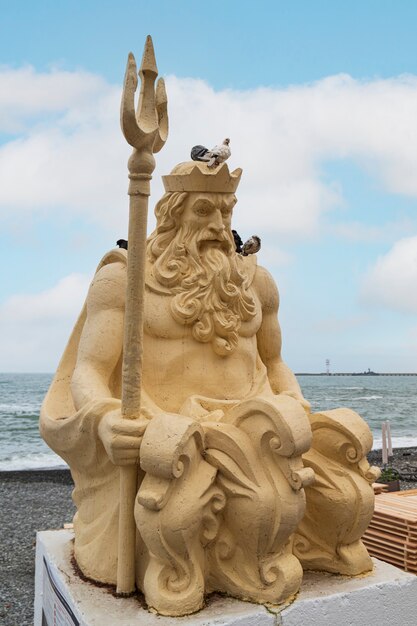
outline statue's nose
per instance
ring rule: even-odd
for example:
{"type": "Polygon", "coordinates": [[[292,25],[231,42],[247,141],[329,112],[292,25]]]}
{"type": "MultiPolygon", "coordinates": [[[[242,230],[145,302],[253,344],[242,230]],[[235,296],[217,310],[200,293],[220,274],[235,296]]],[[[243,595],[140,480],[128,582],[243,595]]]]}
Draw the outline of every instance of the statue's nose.
{"type": "Polygon", "coordinates": [[[213,216],[209,226],[210,229],[218,234],[219,234],[224,231],[225,227],[222,220],[222,216],[220,211],[218,210],[213,216]]]}

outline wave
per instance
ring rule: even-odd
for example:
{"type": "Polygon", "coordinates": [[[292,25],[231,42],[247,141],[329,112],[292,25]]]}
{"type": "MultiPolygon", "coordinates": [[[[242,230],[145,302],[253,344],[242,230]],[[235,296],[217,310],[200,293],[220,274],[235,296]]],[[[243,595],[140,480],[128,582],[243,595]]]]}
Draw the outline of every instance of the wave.
{"type": "Polygon", "coordinates": [[[40,403],[33,404],[35,403],[24,403],[20,404],[10,403],[11,404],[4,403],[0,403],[0,412],[10,412],[17,413],[15,412],[35,413],[39,415],[40,409],[40,403]]]}
{"type": "MultiPolygon", "coordinates": [[[[417,447],[417,436],[407,435],[409,436],[404,436],[392,437],[392,445],[393,449],[400,448],[417,447]]],[[[380,436],[374,436],[374,439],[372,449],[376,450],[382,448],[382,440],[380,436]]]]}
{"type": "Polygon", "coordinates": [[[2,459],[0,461],[0,471],[32,470],[39,469],[66,469],[68,466],[63,459],[51,451],[50,453],[30,453],[24,456],[14,455],[8,458],[2,459]]]}
{"type": "Polygon", "coordinates": [[[383,396],[376,395],[373,395],[369,396],[360,396],[352,398],[352,401],[363,400],[368,401],[373,400],[377,400],[382,399],[385,397],[383,396]]]}
{"type": "Polygon", "coordinates": [[[353,403],[359,400],[368,401],[384,399],[384,396],[377,395],[361,396],[347,396],[341,392],[341,393],[334,397],[326,396],[323,400],[327,402],[343,403],[346,401],[353,403]]]}
{"type": "Polygon", "coordinates": [[[361,386],[347,386],[345,387],[340,387],[341,390],[358,390],[363,391],[365,388],[361,386]]]}

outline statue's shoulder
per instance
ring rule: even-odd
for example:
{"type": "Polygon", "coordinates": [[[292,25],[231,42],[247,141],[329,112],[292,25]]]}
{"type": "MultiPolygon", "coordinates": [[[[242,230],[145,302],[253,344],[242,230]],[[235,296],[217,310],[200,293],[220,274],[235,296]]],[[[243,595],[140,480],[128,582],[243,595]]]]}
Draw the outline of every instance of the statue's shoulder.
{"type": "Polygon", "coordinates": [[[275,280],[267,269],[262,266],[257,265],[253,282],[253,286],[261,302],[263,309],[269,309],[272,311],[278,310],[279,300],[279,295],[277,286],[275,280]]]}
{"type": "Polygon", "coordinates": [[[254,279],[256,281],[262,281],[267,283],[271,283],[272,282],[275,286],[275,282],[274,279],[269,271],[264,267],[258,264],[257,263],[254,279]]]}
{"type": "Polygon", "coordinates": [[[96,275],[100,272],[110,272],[118,269],[121,267],[127,268],[127,251],[121,248],[117,248],[111,250],[104,255],[98,265],[95,274],[96,275]]]}
{"type": "Polygon", "coordinates": [[[115,249],[105,254],[98,266],[89,289],[88,300],[90,306],[96,305],[102,308],[112,308],[124,306],[126,289],[127,271],[127,252],[123,249],[115,249]]]}

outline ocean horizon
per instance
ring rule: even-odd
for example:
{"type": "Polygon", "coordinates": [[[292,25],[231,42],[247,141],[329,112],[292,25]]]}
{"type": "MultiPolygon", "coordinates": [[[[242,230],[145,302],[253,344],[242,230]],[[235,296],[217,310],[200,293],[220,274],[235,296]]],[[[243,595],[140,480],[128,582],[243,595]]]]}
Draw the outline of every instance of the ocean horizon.
{"type": "MultiPolygon", "coordinates": [[[[369,425],[374,437],[374,449],[381,448],[381,423],[389,419],[392,435],[393,447],[397,448],[417,446],[417,383],[416,374],[391,373],[378,375],[355,373],[347,374],[334,372],[330,375],[319,373],[305,373],[296,375],[304,395],[311,402],[313,412],[341,407],[347,407],[359,413],[369,425]]],[[[66,463],[47,446],[40,437],[38,426],[40,408],[53,376],[53,373],[0,373],[0,471],[66,468],[66,463]]]]}

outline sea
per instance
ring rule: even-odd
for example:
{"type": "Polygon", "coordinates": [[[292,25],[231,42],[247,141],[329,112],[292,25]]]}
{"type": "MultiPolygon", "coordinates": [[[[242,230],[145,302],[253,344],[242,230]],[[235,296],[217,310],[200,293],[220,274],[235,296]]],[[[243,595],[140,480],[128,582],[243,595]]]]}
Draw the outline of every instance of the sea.
{"type": "MultiPolygon", "coordinates": [[[[374,448],[381,448],[381,423],[389,419],[394,447],[406,447],[417,446],[417,376],[372,376],[368,375],[320,376],[299,375],[298,379],[304,395],[311,403],[313,411],[324,410],[340,407],[348,407],[359,413],[367,422],[374,434],[374,448]]],[[[0,471],[61,468],[66,466],[64,461],[47,447],[39,435],[38,426],[39,414],[42,401],[52,380],[52,374],[17,374],[0,374],[0,471]]]]}

